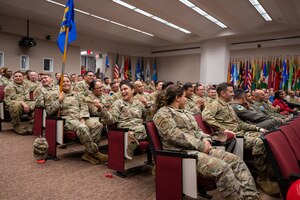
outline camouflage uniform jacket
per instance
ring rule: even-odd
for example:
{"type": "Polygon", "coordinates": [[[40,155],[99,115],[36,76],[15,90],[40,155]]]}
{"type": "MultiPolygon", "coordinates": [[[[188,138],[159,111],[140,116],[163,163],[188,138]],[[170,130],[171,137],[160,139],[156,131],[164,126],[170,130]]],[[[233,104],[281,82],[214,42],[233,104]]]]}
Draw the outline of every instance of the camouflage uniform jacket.
{"type": "Polygon", "coordinates": [[[296,104],[300,104],[300,103],[297,97],[291,98],[293,97],[289,97],[288,100],[288,102],[296,104]]]}
{"type": "Polygon", "coordinates": [[[282,114],[277,113],[271,109],[271,108],[268,104],[268,103],[261,101],[258,101],[254,102],[254,105],[259,108],[262,112],[269,116],[277,117],[283,119],[285,119],[285,116],[281,115],[282,114]]]}
{"type": "Polygon", "coordinates": [[[5,86],[12,82],[12,80],[7,78],[4,76],[3,75],[0,79],[0,86],[5,86]]]}
{"type": "Polygon", "coordinates": [[[83,95],[84,97],[88,96],[91,92],[89,89],[89,85],[87,84],[85,80],[81,80],[83,81],[78,82],[74,88],[73,90],[76,92],[78,92],[78,93],[83,95]]]}
{"type": "Polygon", "coordinates": [[[237,115],[240,119],[247,122],[257,124],[255,123],[263,122],[261,121],[272,119],[269,117],[259,110],[258,112],[255,108],[251,107],[248,109],[242,105],[238,103],[230,103],[231,107],[233,108],[237,115]]]}
{"type": "MultiPolygon", "coordinates": [[[[36,106],[39,107],[45,107],[45,103],[46,99],[54,98],[57,97],[57,94],[59,94],[59,91],[57,87],[53,87],[53,85],[46,87],[42,86],[38,87],[38,89],[34,91],[34,97],[36,100],[36,106]]],[[[52,99],[54,100],[56,99],[52,99]]]]}
{"type": "Polygon", "coordinates": [[[192,98],[186,98],[185,109],[186,110],[191,112],[195,114],[198,113],[202,112],[201,111],[201,110],[192,98]]]}
{"type": "Polygon", "coordinates": [[[30,92],[34,92],[36,90],[40,87],[41,87],[41,83],[37,81],[35,82],[33,82],[29,81],[28,83],[30,88],[30,92]]]}
{"type": "Polygon", "coordinates": [[[56,98],[51,97],[45,100],[46,110],[48,115],[55,115],[59,109],[60,111],[60,115],[62,116],[66,116],[66,119],[77,119],[79,120],[83,118],[88,118],[90,117],[87,104],[83,101],[77,93],[73,91],[63,94],[66,96],[65,97],[62,103],[59,103],[58,98],[58,93],[56,94],[56,98]]]}
{"type": "Polygon", "coordinates": [[[111,95],[111,98],[113,102],[114,102],[119,99],[121,99],[121,93],[119,90],[117,93],[113,93],[113,95],[111,95]]]}
{"type": "MultiPolygon", "coordinates": [[[[124,99],[119,99],[113,103],[109,111],[105,110],[107,109],[102,109],[99,113],[99,117],[103,119],[104,123],[107,125],[111,125],[116,123],[117,127],[122,128],[127,128],[138,133],[142,133],[143,136],[147,135],[146,134],[145,128],[143,124],[143,116],[148,112],[150,112],[150,109],[146,109],[143,104],[139,101],[133,100],[132,104],[128,102],[123,100],[124,99]]],[[[145,139],[143,138],[136,138],[139,139],[145,139]]]]}
{"type": "Polygon", "coordinates": [[[5,94],[4,98],[6,106],[10,106],[12,102],[17,100],[18,101],[32,101],[30,98],[30,89],[27,85],[23,83],[24,84],[16,84],[14,81],[6,86],[4,90],[5,94]]]}
{"type": "Polygon", "coordinates": [[[139,101],[139,100],[141,96],[145,97],[145,99],[146,99],[148,104],[152,104],[155,102],[153,102],[150,94],[143,92],[145,93],[140,93],[134,94],[136,95],[132,98],[135,100],[139,101]]]}
{"type": "Polygon", "coordinates": [[[232,107],[227,103],[223,100],[220,98],[218,98],[210,104],[208,104],[202,112],[202,114],[203,120],[207,122],[214,130],[223,131],[227,129],[235,132],[244,131],[255,131],[257,130],[255,125],[249,124],[240,120],[235,113],[232,107]]]}
{"type": "Polygon", "coordinates": [[[211,142],[211,137],[203,132],[199,127],[192,113],[188,111],[181,109],[176,109],[166,106],[164,106],[158,110],[153,119],[154,122],[157,128],[162,141],[163,147],[164,149],[181,150],[185,149],[186,150],[198,150],[201,152],[203,152],[205,145],[204,141],[208,141],[211,142]]]}
{"type": "Polygon", "coordinates": [[[111,103],[113,103],[111,99],[108,95],[104,94],[103,94],[98,97],[93,93],[90,93],[86,98],[86,100],[89,106],[90,113],[93,115],[97,115],[97,111],[98,109],[91,103],[89,102],[95,101],[93,100],[98,99],[101,104],[105,107],[105,109],[109,110],[111,105],[113,104],[111,103]]]}

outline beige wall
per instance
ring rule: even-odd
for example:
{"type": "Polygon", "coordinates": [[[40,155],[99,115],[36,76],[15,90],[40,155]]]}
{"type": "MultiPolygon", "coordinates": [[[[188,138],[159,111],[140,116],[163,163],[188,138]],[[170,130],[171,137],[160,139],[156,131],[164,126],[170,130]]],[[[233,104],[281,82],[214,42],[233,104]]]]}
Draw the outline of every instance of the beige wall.
{"type": "Polygon", "coordinates": [[[257,57],[259,58],[273,56],[289,56],[300,55],[300,45],[294,45],[290,46],[286,46],[258,48],[245,49],[237,50],[232,50],[230,54],[230,57],[233,58],[252,58],[257,57]]]}
{"type": "MultiPolygon", "coordinates": [[[[4,66],[11,68],[14,72],[20,69],[20,55],[29,55],[29,69],[34,70],[38,72],[43,72],[43,59],[44,57],[53,59],[53,70],[52,74],[56,73],[61,71],[62,55],[55,42],[50,42],[46,40],[36,40],[37,46],[29,48],[20,48],[18,44],[22,36],[18,36],[4,33],[0,33],[0,51],[4,53],[4,66]]],[[[65,70],[66,73],[70,74],[75,73],[80,74],[80,48],[76,47],[70,46],[68,50],[67,59],[65,70]]]]}
{"type": "Polygon", "coordinates": [[[194,82],[199,82],[200,76],[199,78],[200,70],[200,54],[192,54],[188,55],[182,55],[163,57],[158,57],[157,60],[157,70],[158,80],[173,81],[173,82],[180,81],[184,83],[189,81],[194,82]]]}

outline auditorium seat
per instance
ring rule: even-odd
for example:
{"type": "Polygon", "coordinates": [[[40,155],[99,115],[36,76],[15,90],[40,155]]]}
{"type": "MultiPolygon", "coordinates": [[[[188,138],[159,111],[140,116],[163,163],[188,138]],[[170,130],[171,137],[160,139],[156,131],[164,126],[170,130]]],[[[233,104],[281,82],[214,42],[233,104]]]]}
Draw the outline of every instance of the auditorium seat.
{"type": "Polygon", "coordinates": [[[199,195],[208,199],[212,199],[212,196],[207,194],[205,187],[215,188],[214,180],[201,177],[197,177],[197,171],[196,166],[197,158],[196,151],[187,151],[167,150],[163,150],[161,141],[156,127],[154,122],[147,122],[145,125],[152,153],[155,160],[156,174],[155,172],[156,180],[156,200],[173,199],[182,199],[183,195],[184,194],[193,198],[197,198],[199,192],[199,195]],[[199,188],[197,187],[199,184],[199,188]]]}
{"type": "Polygon", "coordinates": [[[279,127],[279,128],[287,140],[290,146],[290,147],[298,161],[299,165],[300,163],[300,140],[295,131],[289,124],[286,124],[279,127]]]}
{"type": "MultiPolygon", "coordinates": [[[[234,138],[236,137],[232,134],[225,133],[227,138],[226,142],[222,143],[215,141],[214,141],[213,145],[216,146],[224,146],[226,147],[226,151],[233,153],[239,156],[243,159],[243,147],[244,142],[242,137],[240,137],[234,138]]],[[[206,124],[205,123],[202,119],[202,116],[199,114],[194,115],[198,125],[203,132],[207,134],[212,135],[214,131],[211,127],[206,124]]]]}
{"type": "Polygon", "coordinates": [[[280,130],[276,130],[271,132],[266,133],[261,136],[262,139],[266,148],[267,154],[271,162],[272,167],[279,185],[279,186],[283,199],[286,199],[287,190],[293,181],[300,178],[300,170],[298,164],[297,159],[292,150],[287,140],[283,134],[280,130]]]}
{"type": "MultiPolygon", "coordinates": [[[[121,177],[126,177],[126,172],[127,170],[125,165],[127,153],[126,151],[128,143],[127,138],[128,140],[128,129],[118,128],[114,125],[110,125],[112,126],[108,126],[108,168],[115,170],[115,174],[121,177]]],[[[153,165],[152,159],[152,155],[150,149],[149,142],[145,140],[146,141],[139,141],[139,145],[137,149],[135,150],[134,155],[139,155],[145,153],[147,153],[147,160],[144,164],[153,165]]]]}

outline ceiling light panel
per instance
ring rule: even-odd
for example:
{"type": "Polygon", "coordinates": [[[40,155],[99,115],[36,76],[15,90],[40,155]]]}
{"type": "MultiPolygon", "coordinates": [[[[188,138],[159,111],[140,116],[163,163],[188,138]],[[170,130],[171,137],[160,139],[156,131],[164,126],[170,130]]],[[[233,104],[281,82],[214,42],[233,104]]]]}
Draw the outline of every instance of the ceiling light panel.
{"type": "MultiPolygon", "coordinates": [[[[139,30],[125,25],[108,19],[95,15],[91,13],[86,12],[82,10],[76,9],[74,8],[75,11],[95,18],[101,20],[111,23],[115,25],[121,26],[121,27],[129,29],[133,31],[135,31],[143,34],[149,36],[153,37],[154,35],[150,33],[148,33],[144,31],[139,30]]],[[[119,4],[124,6],[130,9],[136,8],[128,4],[119,0],[112,0],[117,3],[118,2],[119,4]]],[[[59,6],[65,7],[66,6],[62,4],[54,1],[52,0],[47,0],[45,1],[59,6]]]]}
{"type": "MultiPolygon", "coordinates": [[[[113,2],[118,3],[118,4],[130,9],[143,15],[158,21],[173,28],[183,32],[187,34],[191,33],[191,32],[183,28],[176,25],[165,20],[161,18],[151,14],[145,11],[131,5],[122,1],[123,0],[112,0],[113,2]]],[[[184,2],[187,0],[181,0],[184,2]]],[[[190,5],[194,5],[192,4],[190,3],[190,5]]]]}
{"type": "Polygon", "coordinates": [[[266,21],[272,21],[272,20],[271,18],[259,2],[258,0],[249,0],[249,1],[255,8],[265,20],[266,21]]]}
{"type": "Polygon", "coordinates": [[[199,14],[203,16],[209,20],[216,24],[222,28],[227,28],[227,26],[212,16],[207,13],[203,10],[192,3],[188,0],[179,0],[179,1],[187,6],[192,9],[199,14]]]}

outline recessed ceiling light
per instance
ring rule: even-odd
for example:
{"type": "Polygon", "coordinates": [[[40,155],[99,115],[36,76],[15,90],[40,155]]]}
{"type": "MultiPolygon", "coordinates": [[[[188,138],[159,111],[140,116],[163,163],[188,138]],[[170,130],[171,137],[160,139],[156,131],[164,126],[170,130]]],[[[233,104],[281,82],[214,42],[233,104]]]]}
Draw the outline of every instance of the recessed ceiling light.
{"type": "Polygon", "coordinates": [[[203,16],[209,20],[216,24],[222,28],[227,28],[227,26],[212,16],[210,15],[206,12],[192,3],[188,0],[179,0],[179,1],[187,6],[192,9],[199,14],[203,16]]]}

